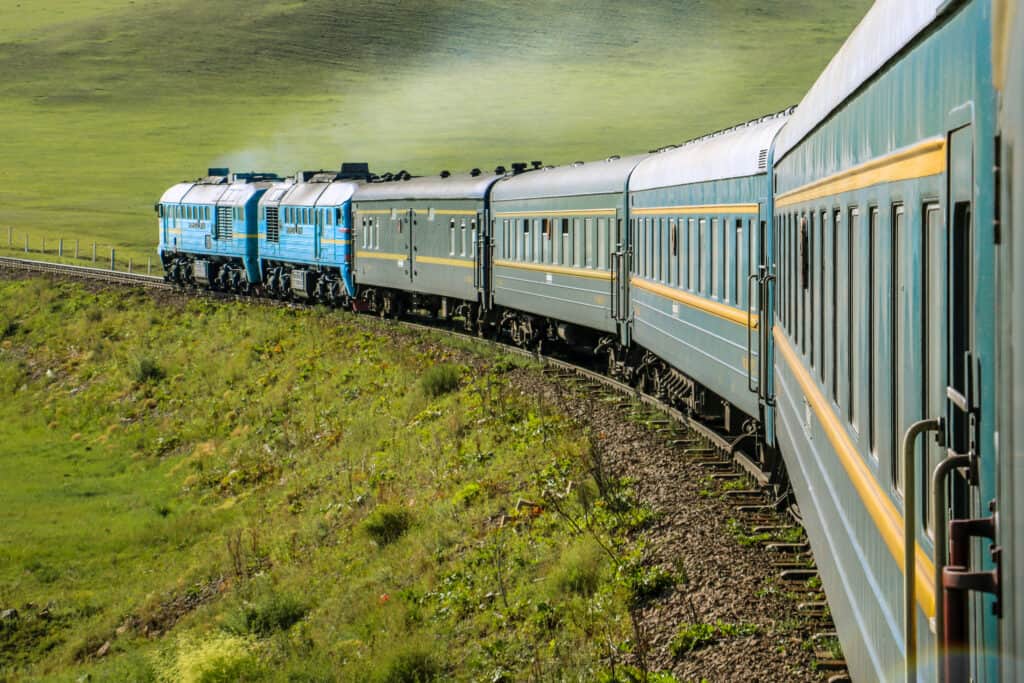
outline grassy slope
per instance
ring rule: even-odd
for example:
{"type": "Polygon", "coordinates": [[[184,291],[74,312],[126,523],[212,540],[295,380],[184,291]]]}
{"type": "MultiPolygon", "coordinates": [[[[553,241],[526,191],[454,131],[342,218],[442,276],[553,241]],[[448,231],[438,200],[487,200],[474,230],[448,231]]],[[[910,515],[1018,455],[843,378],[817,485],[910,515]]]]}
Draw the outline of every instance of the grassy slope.
{"type": "Polygon", "coordinates": [[[725,3],[682,3],[666,0],[631,6],[609,0],[588,3],[586,12],[536,0],[527,3],[371,0],[277,3],[242,0],[70,0],[59,5],[0,0],[0,184],[0,252],[6,245],[7,224],[53,241],[59,236],[117,244],[125,256],[148,257],[154,244],[151,205],[168,185],[218,164],[292,172],[298,167],[335,166],[341,159],[370,161],[377,170],[405,168],[421,173],[534,159],[554,163],[639,151],[687,138],[796,103],[869,4],[869,0],[804,0],[768,7],[756,0],[725,3]]]}
{"type": "Polygon", "coordinates": [[[643,575],[626,543],[613,563],[595,543],[622,540],[646,515],[621,488],[602,498],[584,468],[589,438],[509,385],[510,360],[445,350],[428,335],[396,333],[372,320],[330,313],[168,299],[160,302],[119,291],[88,293],[76,285],[0,281],[0,569],[0,609],[16,608],[19,618],[0,623],[0,677],[111,680],[380,680],[409,671],[435,671],[457,679],[521,680],[527,675],[592,680],[615,646],[629,646],[628,603],[643,575]],[[587,492],[559,503],[572,524],[549,507],[568,490],[587,492]],[[440,363],[457,371],[449,377],[430,369],[440,363]]]}

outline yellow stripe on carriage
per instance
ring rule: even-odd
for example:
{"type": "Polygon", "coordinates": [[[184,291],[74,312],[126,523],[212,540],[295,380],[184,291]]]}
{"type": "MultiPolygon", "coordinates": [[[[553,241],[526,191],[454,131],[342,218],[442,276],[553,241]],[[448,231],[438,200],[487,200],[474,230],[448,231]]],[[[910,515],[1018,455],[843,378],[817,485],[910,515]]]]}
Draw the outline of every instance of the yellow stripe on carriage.
{"type": "Polygon", "coordinates": [[[499,211],[494,213],[494,217],[534,217],[557,216],[612,216],[616,215],[617,209],[613,208],[598,208],[596,209],[578,209],[542,210],[520,211],[499,211]]]}
{"type": "MultiPolygon", "coordinates": [[[[635,287],[678,302],[747,328],[748,322],[747,312],[718,302],[708,300],[700,296],[664,285],[647,281],[635,276],[630,279],[631,286],[635,287]]],[[[759,316],[755,314],[750,314],[750,329],[757,329],[759,322],[759,316]]]]}
{"type": "Polygon", "coordinates": [[[320,242],[325,245],[347,245],[352,243],[352,240],[342,240],[328,239],[324,239],[320,242]]]}
{"type": "Polygon", "coordinates": [[[909,180],[944,173],[946,166],[945,137],[929,139],[885,156],[878,158],[779,195],[776,199],[776,206],[782,207],[862,189],[881,183],[909,180]]]}
{"type": "Polygon", "coordinates": [[[232,239],[254,239],[259,237],[261,235],[258,233],[253,233],[251,234],[247,233],[232,233],[232,239]]]}
{"type": "Polygon", "coordinates": [[[408,258],[407,254],[380,252],[376,252],[359,250],[356,252],[357,258],[377,259],[386,260],[403,260],[408,258]]]}
{"type": "Polygon", "coordinates": [[[611,275],[610,271],[593,270],[544,264],[521,263],[501,260],[494,261],[494,266],[556,274],[594,279],[611,280],[611,275]]]}
{"type": "MultiPolygon", "coordinates": [[[[814,380],[801,362],[782,329],[776,325],[773,330],[777,348],[793,373],[837,454],[841,464],[902,573],[904,569],[903,517],[890,499],[881,488],[859,454],[840,419],[831,408],[829,400],[819,391],[814,380]]],[[[936,594],[931,578],[935,575],[933,562],[918,544],[915,549],[916,565],[917,600],[926,617],[934,617],[936,594]]]]}
{"type": "Polygon", "coordinates": [[[634,215],[709,215],[732,214],[759,214],[759,204],[720,204],[718,205],[684,206],[653,207],[645,208],[635,208],[630,212],[634,215]]]}
{"type": "Polygon", "coordinates": [[[472,269],[475,265],[472,260],[424,256],[416,256],[414,260],[416,264],[444,265],[472,269]]]}

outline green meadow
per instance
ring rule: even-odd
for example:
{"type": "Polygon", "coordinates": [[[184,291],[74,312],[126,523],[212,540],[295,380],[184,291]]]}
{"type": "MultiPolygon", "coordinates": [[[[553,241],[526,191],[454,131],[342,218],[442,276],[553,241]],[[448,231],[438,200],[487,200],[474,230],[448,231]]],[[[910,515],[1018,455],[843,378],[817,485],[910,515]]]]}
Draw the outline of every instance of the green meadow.
{"type": "Polygon", "coordinates": [[[514,378],[537,369],[470,341],[455,343],[429,333],[401,332],[376,320],[333,312],[210,302],[26,280],[0,282],[0,604],[0,680],[115,681],[237,681],[597,680],[631,648],[630,610],[673,584],[673,577],[644,568],[634,533],[652,519],[652,512],[637,502],[628,482],[595,475],[595,440],[549,406],[518,389],[514,378]]]}
{"type": "Polygon", "coordinates": [[[375,171],[406,169],[419,175],[532,160],[560,163],[642,151],[713,131],[796,103],[868,7],[869,0],[798,0],[774,5],[750,0],[711,3],[662,0],[631,5],[605,0],[573,6],[551,1],[483,2],[368,0],[287,2],[157,0],[0,0],[0,201],[0,253],[20,253],[25,232],[53,247],[59,237],[116,246],[121,257],[144,262],[155,248],[153,204],[168,185],[203,174],[208,165],[289,173],[302,168],[336,167],[342,160],[367,160],[375,171]],[[14,250],[7,249],[8,226],[14,229],[14,250]]]}

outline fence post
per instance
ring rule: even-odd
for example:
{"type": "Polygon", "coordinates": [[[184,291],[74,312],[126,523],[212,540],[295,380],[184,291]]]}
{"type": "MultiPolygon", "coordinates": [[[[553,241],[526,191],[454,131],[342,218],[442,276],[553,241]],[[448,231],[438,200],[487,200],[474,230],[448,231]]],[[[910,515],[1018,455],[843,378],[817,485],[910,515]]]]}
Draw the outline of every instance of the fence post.
{"type": "Polygon", "coordinates": [[[29,253],[29,236],[27,233],[25,236],[25,245],[24,249],[25,253],[29,253]]]}
{"type": "Polygon", "coordinates": [[[147,257],[147,275],[151,275],[152,266],[152,262],[151,257],[147,257]]]}
{"type": "Polygon", "coordinates": [[[59,238],[58,245],[58,256],[63,256],[63,238],[59,238]]]}
{"type": "Polygon", "coordinates": [[[110,253],[110,270],[115,270],[115,250],[112,246],[110,253]]]}
{"type": "Polygon", "coordinates": [[[75,247],[74,258],[77,259],[79,258],[79,241],[77,238],[75,241],[75,247]]]}
{"type": "Polygon", "coordinates": [[[129,256],[128,267],[128,272],[131,273],[133,272],[133,258],[129,256]]]}
{"type": "Polygon", "coordinates": [[[42,240],[41,245],[42,243],[41,249],[41,253],[44,254],[46,253],[45,240],[45,236],[41,238],[42,240]]]}
{"type": "Polygon", "coordinates": [[[9,225],[8,232],[8,248],[12,248],[13,246],[13,227],[9,225]]]}
{"type": "Polygon", "coordinates": [[[95,242],[92,245],[92,262],[96,263],[97,257],[97,246],[95,242]]]}

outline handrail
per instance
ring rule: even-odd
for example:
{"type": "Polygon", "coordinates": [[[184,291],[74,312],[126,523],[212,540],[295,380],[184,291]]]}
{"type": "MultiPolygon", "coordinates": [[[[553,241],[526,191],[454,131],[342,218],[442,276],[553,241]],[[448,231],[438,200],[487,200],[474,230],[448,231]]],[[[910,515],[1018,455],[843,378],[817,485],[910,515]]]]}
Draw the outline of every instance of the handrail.
{"type": "MultiPolygon", "coordinates": [[[[941,647],[945,629],[945,619],[942,588],[942,574],[945,566],[947,545],[945,482],[949,474],[957,468],[970,466],[973,458],[969,455],[959,454],[949,449],[949,455],[938,464],[933,472],[931,484],[932,489],[930,502],[932,509],[935,556],[934,569],[934,579],[936,592],[935,613],[937,648],[941,647]]],[[[941,652],[936,652],[937,681],[945,681],[944,658],[941,652]]]]}
{"type": "Polygon", "coordinates": [[[903,473],[904,503],[904,600],[905,672],[907,683],[914,683],[916,679],[916,653],[917,649],[916,630],[917,619],[916,598],[916,531],[917,521],[916,498],[916,455],[915,451],[916,439],[920,434],[931,431],[943,431],[944,421],[942,417],[917,421],[908,428],[904,435],[901,446],[904,466],[903,473]]]}
{"type": "MultiPolygon", "coordinates": [[[[753,322],[751,305],[753,298],[751,295],[751,283],[759,279],[759,273],[752,273],[748,276],[747,289],[747,322],[746,327],[747,345],[746,350],[748,390],[752,393],[759,393],[759,387],[754,387],[752,369],[753,364],[752,343],[752,326],[753,322]]],[[[758,380],[760,383],[760,365],[758,371],[758,380]]],[[[758,305],[760,308],[760,297],[758,299],[758,305]]],[[[760,296],[760,286],[758,290],[760,296]]]]}
{"type": "MultiPolygon", "coordinates": [[[[759,397],[768,405],[772,405],[774,398],[768,396],[768,369],[767,362],[768,358],[765,349],[769,340],[767,335],[770,333],[771,325],[762,325],[758,331],[759,336],[758,353],[758,389],[759,397]]],[[[765,266],[761,266],[762,273],[760,290],[761,294],[759,302],[759,323],[767,318],[769,311],[768,302],[770,294],[769,285],[775,280],[775,276],[770,274],[765,266]]]]}

